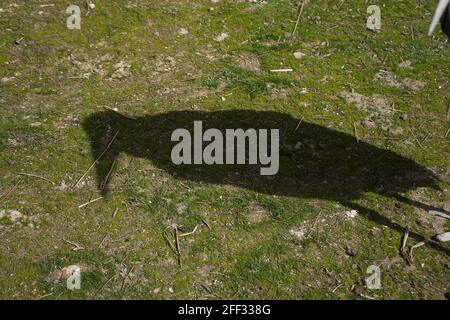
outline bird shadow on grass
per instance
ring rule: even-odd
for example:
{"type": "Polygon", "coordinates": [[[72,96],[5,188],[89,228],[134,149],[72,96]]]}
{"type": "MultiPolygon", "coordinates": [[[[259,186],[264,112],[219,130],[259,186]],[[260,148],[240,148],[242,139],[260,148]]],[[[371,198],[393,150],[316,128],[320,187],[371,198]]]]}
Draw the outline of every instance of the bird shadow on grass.
{"type": "MultiPolygon", "coordinates": [[[[402,194],[408,191],[424,187],[439,190],[438,177],[428,169],[417,163],[393,152],[356,140],[353,136],[318,125],[298,120],[286,114],[275,112],[247,110],[209,111],[178,111],[144,116],[134,119],[126,118],[112,111],[104,111],[95,113],[86,118],[82,124],[90,140],[93,159],[97,160],[95,166],[98,189],[106,196],[109,192],[110,170],[118,156],[122,153],[135,157],[149,159],[155,165],[178,179],[214,184],[231,185],[252,190],[264,194],[291,197],[321,199],[339,202],[348,207],[356,210],[368,219],[402,233],[406,231],[404,227],[375,211],[359,205],[356,201],[364,198],[364,193],[371,192],[427,210],[435,208],[407,198],[402,194]],[[170,139],[175,129],[186,129],[194,138],[194,121],[201,121],[203,132],[212,127],[224,133],[226,129],[255,129],[257,133],[261,129],[279,129],[279,170],[276,175],[261,175],[261,164],[222,165],[188,164],[174,165],[171,155],[173,147],[179,143],[170,139]],[[115,139],[110,143],[117,132],[115,139]]],[[[450,250],[434,242],[429,242],[430,246],[450,256],[450,250]]],[[[419,241],[426,240],[423,236],[410,231],[410,236],[419,241]]],[[[224,146],[222,152],[227,153],[224,146]]]]}

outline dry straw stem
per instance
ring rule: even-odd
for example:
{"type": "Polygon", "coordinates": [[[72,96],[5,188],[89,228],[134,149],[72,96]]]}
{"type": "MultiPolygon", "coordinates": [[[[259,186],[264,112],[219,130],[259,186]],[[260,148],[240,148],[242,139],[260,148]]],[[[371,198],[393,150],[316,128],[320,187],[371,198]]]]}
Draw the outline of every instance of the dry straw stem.
{"type": "Polygon", "coordinates": [[[26,173],[20,172],[22,173],[18,173],[18,175],[29,177],[37,178],[43,180],[52,184],[52,185],[56,185],[56,183],[44,177],[38,175],[26,173]]]}
{"type": "Polygon", "coordinates": [[[2,195],[0,197],[0,201],[2,201],[6,199],[17,187],[20,183],[21,181],[20,177],[19,179],[15,185],[8,191],[2,195]]]}
{"type": "Polygon", "coordinates": [[[298,12],[297,19],[293,30],[291,35],[294,36],[296,32],[303,10],[305,3],[306,5],[306,0],[304,0],[299,3],[299,4],[297,12],[298,12]]]}
{"type": "Polygon", "coordinates": [[[199,226],[200,225],[196,225],[194,229],[193,230],[193,231],[185,233],[180,234],[179,237],[183,237],[194,234],[197,230],[199,226]]]}
{"type": "Polygon", "coordinates": [[[286,68],[284,69],[274,69],[270,70],[270,72],[275,73],[282,73],[291,72],[294,70],[290,68],[286,68]]]}
{"type": "Polygon", "coordinates": [[[179,241],[178,230],[176,226],[175,229],[175,235],[176,247],[178,259],[179,265],[181,268],[182,264],[181,255],[179,241]]]}
{"type": "Polygon", "coordinates": [[[103,197],[99,197],[97,198],[96,198],[85,203],[79,206],[78,208],[81,209],[87,206],[92,203],[100,200],[104,198],[103,197]]]}
{"type": "Polygon", "coordinates": [[[414,260],[413,255],[413,251],[414,249],[422,246],[426,244],[427,243],[423,241],[421,242],[420,242],[414,245],[410,248],[409,254],[411,262],[415,261],[414,260]]]}
{"type": "Polygon", "coordinates": [[[405,230],[404,236],[403,236],[402,240],[401,251],[403,251],[404,250],[408,240],[409,236],[409,229],[408,226],[405,230]]]}

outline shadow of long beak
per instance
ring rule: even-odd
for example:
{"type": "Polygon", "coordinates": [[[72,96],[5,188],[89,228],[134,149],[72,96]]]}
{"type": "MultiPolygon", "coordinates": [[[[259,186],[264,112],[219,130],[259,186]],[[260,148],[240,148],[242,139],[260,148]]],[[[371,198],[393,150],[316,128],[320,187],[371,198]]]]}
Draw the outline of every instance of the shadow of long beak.
{"type": "Polygon", "coordinates": [[[429,29],[428,34],[430,37],[436,27],[437,24],[444,14],[445,10],[450,3],[450,0],[440,0],[440,1],[437,7],[431,23],[429,29]]]}

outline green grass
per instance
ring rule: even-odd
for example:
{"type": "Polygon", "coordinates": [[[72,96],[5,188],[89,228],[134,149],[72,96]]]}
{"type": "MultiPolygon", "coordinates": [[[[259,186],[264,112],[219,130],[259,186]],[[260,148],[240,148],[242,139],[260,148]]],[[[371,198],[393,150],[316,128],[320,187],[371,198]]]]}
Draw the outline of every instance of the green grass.
{"type": "MultiPolygon", "coordinates": [[[[72,1],[82,7],[82,30],[68,30],[65,25],[67,3],[57,2],[54,6],[41,8],[42,1],[19,1],[2,2],[0,17],[0,78],[15,77],[11,83],[0,84],[0,196],[0,209],[16,209],[28,217],[19,224],[0,221],[0,297],[18,299],[134,299],[231,298],[254,299],[362,299],[350,289],[366,277],[366,268],[373,263],[381,265],[383,290],[373,291],[363,288],[364,295],[387,299],[442,299],[450,289],[447,253],[427,247],[416,248],[414,266],[408,266],[398,253],[402,233],[360,216],[350,221],[345,218],[346,207],[330,201],[266,195],[238,187],[178,180],[147,160],[121,154],[112,175],[111,195],[80,210],[78,206],[98,196],[93,170],[80,188],[70,188],[92,163],[89,139],[79,124],[83,119],[105,106],[118,109],[121,113],[136,117],[178,110],[212,111],[246,109],[274,111],[352,135],[355,122],[361,140],[407,157],[433,170],[443,179],[441,192],[430,190],[411,191],[410,196],[437,206],[450,205],[449,178],[450,154],[448,128],[450,50],[443,35],[436,33],[432,38],[425,36],[434,4],[381,1],[382,31],[376,34],[365,29],[366,5],[360,1],[314,1],[306,6],[296,36],[290,36],[296,19],[297,2],[284,0],[253,4],[246,1],[147,1],[95,1],[96,9],[86,16],[85,1],[72,1]],[[397,111],[387,115],[391,128],[368,128],[358,124],[370,114],[341,97],[352,90],[366,97],[382,94],[397,111]],[[53,270],[78,263],[90,266],[92,271],[83,274],[81,291],[67,291],[64,280],[54,284],[49,278],[53,270]],[[182,266],[162,235],[172,221],[189,229],[202,225],[197,232],[181,239],[182,266]],[[373,79],[380,70],[392,72],[400,79],[409,78],[427,83],[420,91],[388,87],[373,79]],[[235,61],[242,54],[258,59],[259,70],[248,70],[235,61]],[[129,75],[120,79],[110,79],[120,61],[130,64],[129,75]],[[253,224],[249,217],[256,206],[266,214],[264,220],[253,224]],[[290,232],[304,226],[308,237],[298,240],[290,232]],[[20,172],[32,173],[55,182],[55,186],[41,179],[19,176],[20,172]],[[270,69],[293,68],[291,74],[270,73],[270,69]],[[216,43],[213,38],[224,31],[230,38],[216,43]],[[79,244],[86,249],[76,252],[66,240],[79,244]],[[345,254],[346,245],[358,253],[352,258],[345,254]],[[306,54],[300,61],[292,55],[296,50],[306,54]],[[176,33],[182,26],[190,31],[186,36],[176,33]],[[410,59],[412,69],[397,66],[410,59]],[[85,70],[68,57],[93,68],[85,70]],[[393,128],[402,128],[394,137],[390,132],[393,128]],[[89,79],[79,78],[90,71],[89,79]]],[[[359,203],[426,237],[450,226],[446,221],[437,227],[434,218],[420,221],[425,212],[371,193],[359,203]]]]}

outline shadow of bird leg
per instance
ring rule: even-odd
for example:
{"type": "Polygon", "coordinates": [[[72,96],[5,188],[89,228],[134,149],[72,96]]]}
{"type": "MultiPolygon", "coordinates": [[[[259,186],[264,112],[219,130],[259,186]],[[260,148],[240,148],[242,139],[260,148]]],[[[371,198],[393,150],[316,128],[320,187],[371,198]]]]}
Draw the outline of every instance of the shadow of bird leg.
{"type": "MultiPolygon", "coordinates": [[[[358,210],[359,214],[372,221],[380,225],[386,226],[393,230],[397,231],[401,234],[405,234],[406,228],[393,221],[374,210],[364,207],[352,202],[343,202],[341,203],[351,209],[358,210]]],[[[426,238],[421,235],[409,230],[409,237],[414,238],[418,242],[426,242],[429,247],[435,250],[450,256],[450,249],[446,248],[435,242],[431,240],[426,238]]]]}
{"type": "Polygon", "coordinates": [[[390,197],[394,198],[399,201],[413,206],[417,208],[419,208],[429,212],[430,211],[435,211],[434,215],[438,215],[442,217],[450,219],[450,212],[445,210],[441,208],[437,208],[433,206],[428,205],[415,200],[410,199],[402,195],[398,194],[394,194],[390,197]]]}

